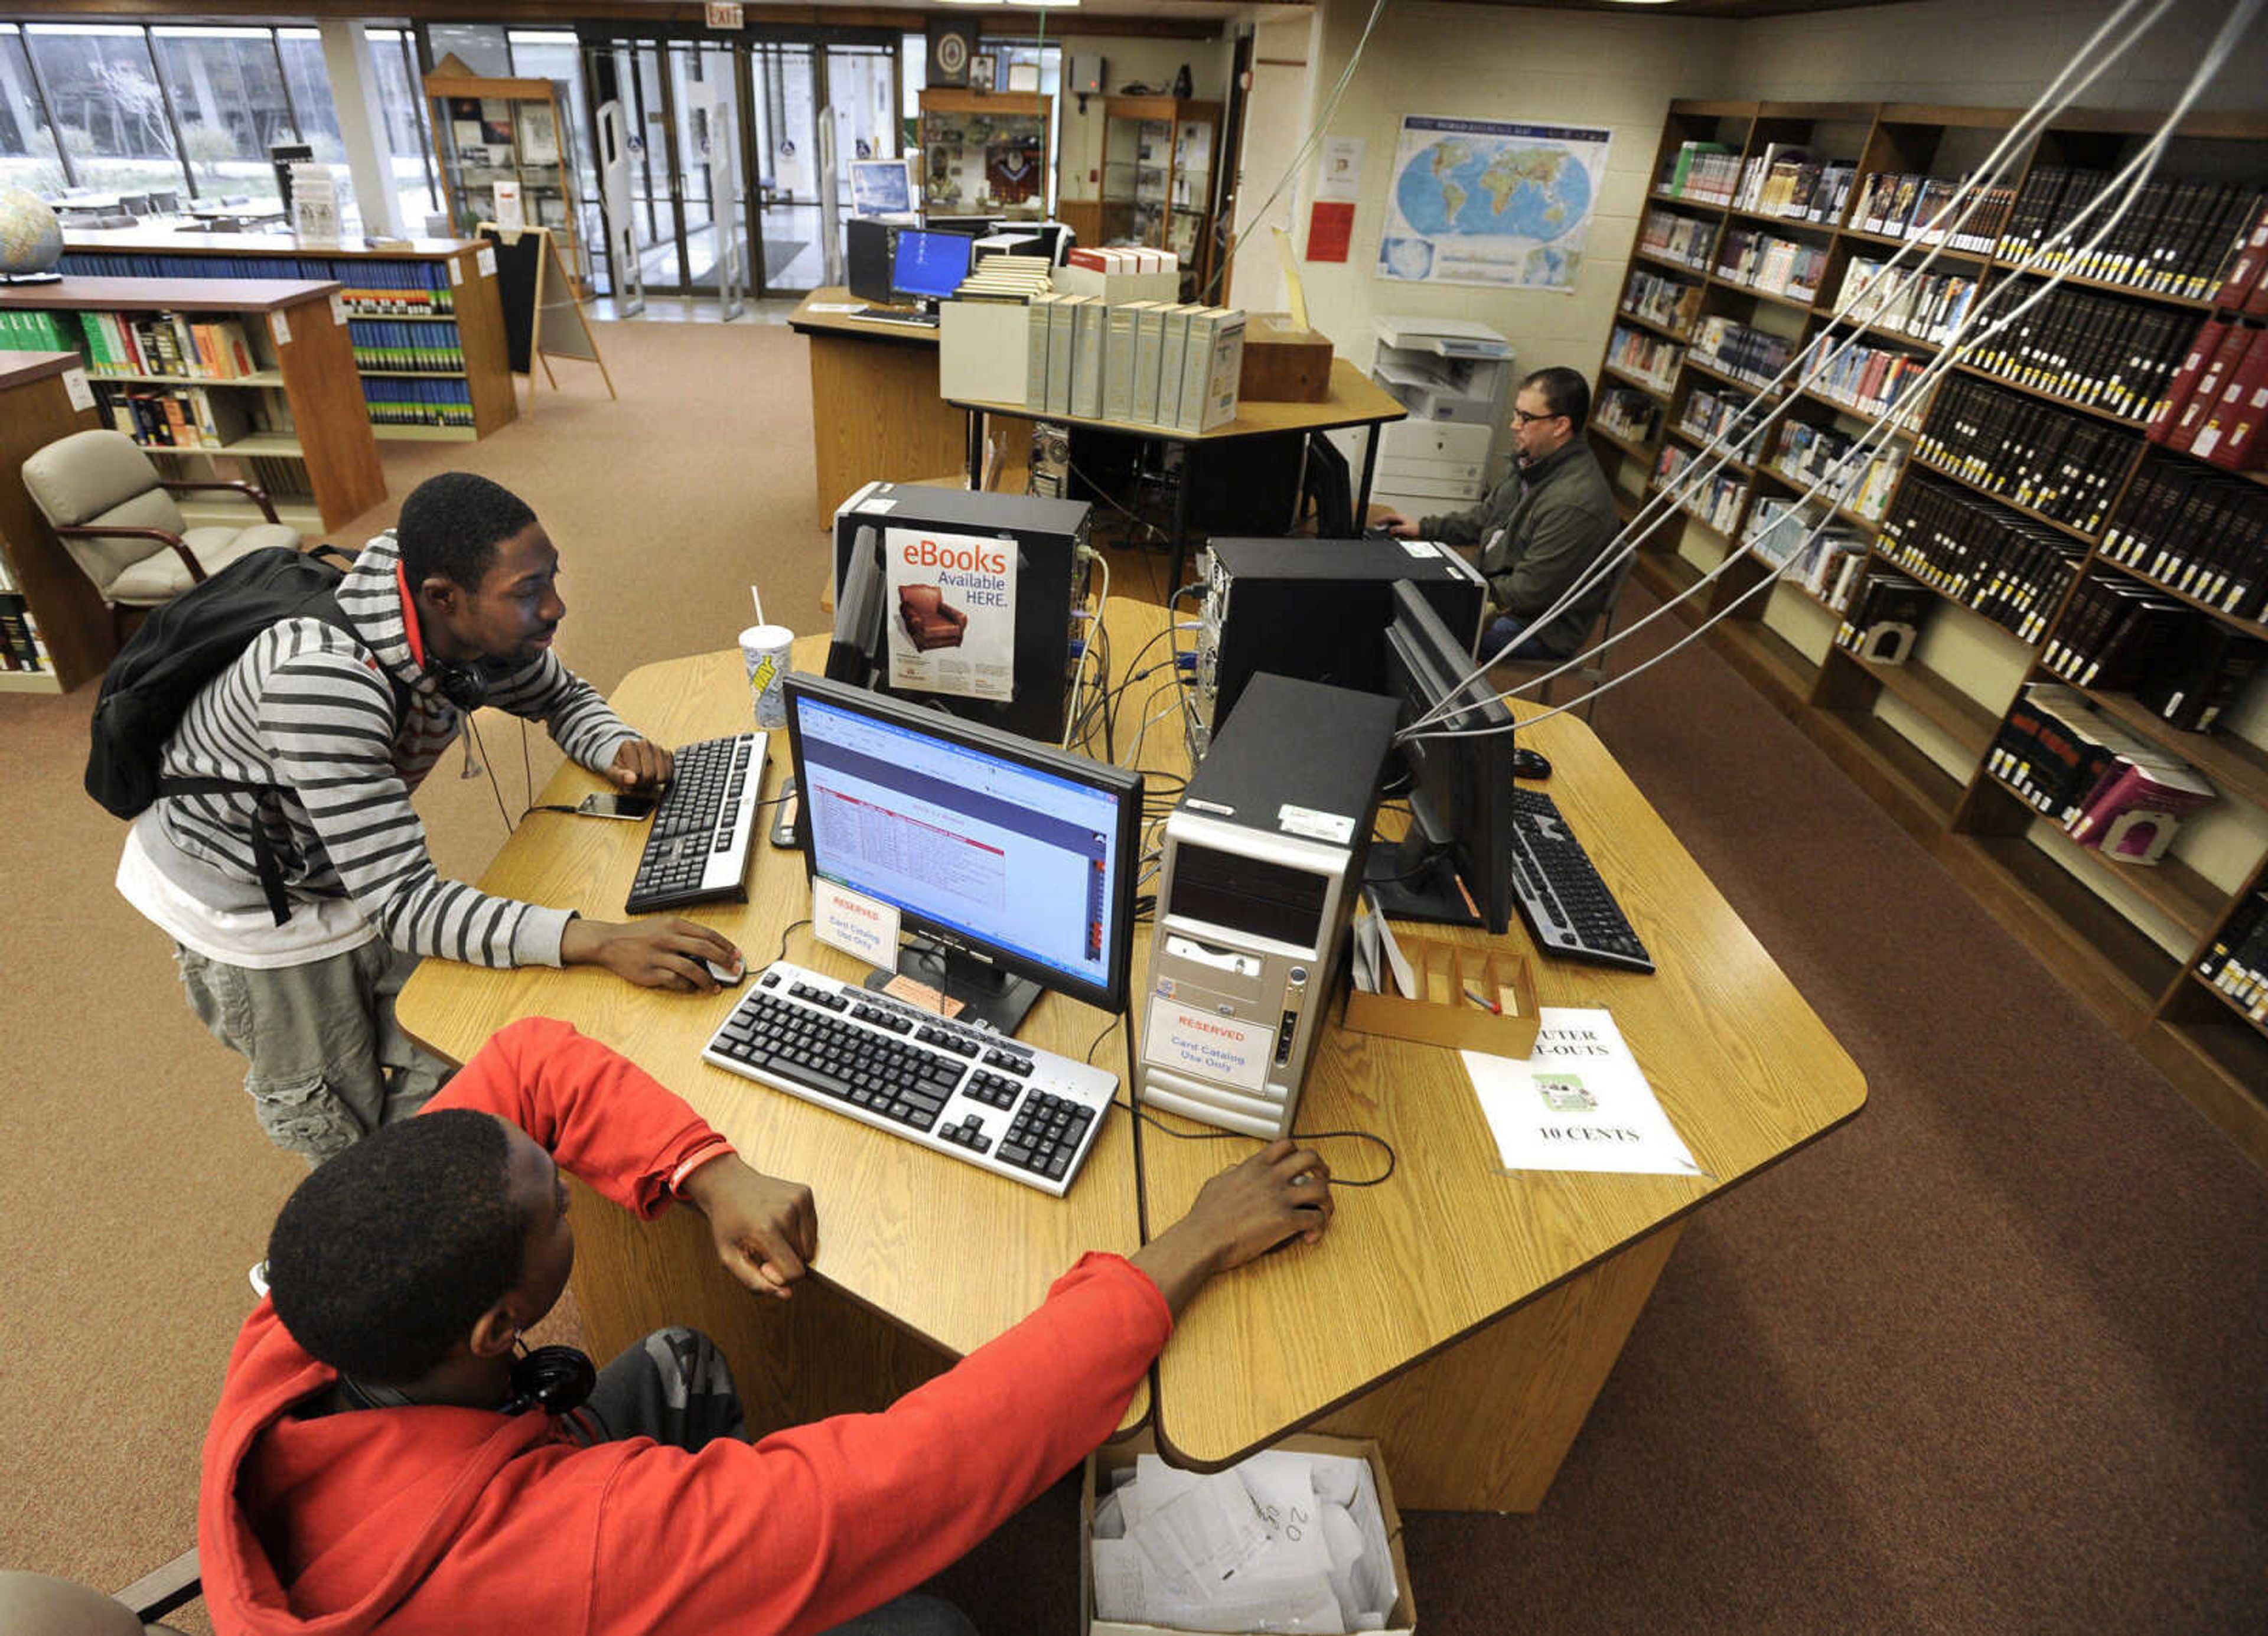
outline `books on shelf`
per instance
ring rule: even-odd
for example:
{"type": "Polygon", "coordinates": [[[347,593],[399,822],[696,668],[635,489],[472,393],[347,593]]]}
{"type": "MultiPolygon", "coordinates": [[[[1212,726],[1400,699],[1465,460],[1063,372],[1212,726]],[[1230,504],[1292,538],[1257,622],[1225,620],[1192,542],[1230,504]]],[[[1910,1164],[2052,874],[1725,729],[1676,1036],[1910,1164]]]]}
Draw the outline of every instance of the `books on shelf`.
{"type": "Polygon", "coordinates": [[[18,672],[43,673],[53,670],[46,643],[26,597],[18,589],[0,590],[0,668],[18,672]]]}
{"type": "Polygon", "coordinates": [[[2163,858],[2182,817],[2213,801],[2217,792],[2191,765],[2165,750],[2136,737],[2094,708],[2083,696],[2055,682],[2028,683],[2010,709],[1985,755],[1988,770],[2021,800],[2065,829],[2075,841],[2121,863],[2155,865],[2163,858]]]}
{"type": "Polygon", "coordinates": [[[1616,324],[1610,335],[1607,357],[1608,366],[1666,393],[1669,390],[1687,350],[1684,346],[1623,324],[1616,324]]]}
{"type": "Polygon", "coordinates": [[[1781,373],[1795,356],[1797,343],[1793,339],[1745,325],[1719,314],[1704,318],[1695,331],[1691,357],[1733,378],[1762,387],[1781,373]]]}
{"type": "Polygon", "coordinates": [[[1736,207],[1755,213],[1831,225],[1841,221],[1857,170],[1855,160],[1815,160],[1803,148],[1775,143],[1746,163],[1736,207]]]}
{"type": "Polygon", "coordinates": [[[2258,623],[2268,614],[2268,488],[2234,479],[2192,462],[2159,460],[2146,463],[2136,475],[2102,539],[2103,556],[2222,613],[2258,623]]]}
{"type": "Polygon", "coordinates": [[[1853,553],[1864,556],[1871,543],[1857,530],[1833,523],[1829,510],[1816,500],[1800,502],[1775,496],[1758,495],[1742,529],[1742,542],[1757,559],[1815,592],[1828,572],[1827,564],[1853,553]]]}
{"type": "Polygon", "coordinates": [[[379,320],[351,320],[348,325],[355,364],[361,369],[407,371],[462,372],[466,365],[458,328],[453,321],[399,321],[379,320]]]}
{"type": "Polygon", "coordinates": [[[1678,427],[1679,431],[1705,443],[1722,435],[1731,457],[1745,464],[1754,464],[1758,451],[1745,439],[1766,411],[1764,403],[1752,394],[1696,383],[1689,392],[1678,427]]]}
{"type": "Polygon", "coordinates": [[[1666,209],[1651,208],[1642,222],[1637,246],[1638,251],[1680,262],[1696,271],[1706,271],[1718,224],[1707,219],[1684,216],[1666,209]]]}
{"type": "Polygon", "coordinates": [[[1833,313],[1936,344],[1949,339],[1972,306],[1979,281],[1972,276],[1950,273],[1918,272],[1908,268],[1889,268],[1886,262],[1854,255],[1849,262],[1833,302],[1833,313]]]}
{"type": "Polygon", "coordinates": [[[2261,890],[2246,899],[2218,933],[2197,969],[2201,976],[2254,1023],[2268,1022],[2268,890],[2261,890]]]}
{"type": "Polygon", "coordinates": [[[2189,299],[2203,299],[2213,291],[2234,246],[2251,226],[2262,207],[2262,193],[2251,184],[2158,179],[2145,183],[2125,217],[2091,252],[2084,248],[2117,202],[2112,200],[2080,224],[2051,251],[2044,247],[2101,195],[2111,179],[2110,172],[2051,165],[2034,166],[2027,176],[1997,250],[2003,259],[2030,261],[2040,270],[2066,269],[2074,276],[2189,299]]]}
{"type": "Polygon", "coordinates": [[[1658,399],[1644,392],[1609,385],[1596,399],[1593,414],[1594,422],[1612,434],[1635,443],[1651,442],[1659,427],[1662,407],[1658,399]]]}
{"type": "Polygon", "coordinates": [[[2138,435],[1970,378],[1946,380],[1917,437],[1917,456],[1973,484],[2088,534],[2101,529],[2105,512],[2141,441],[2138,435]]]}
{"type": "Polygon", "coordinates": [[[1892,570],[1861,571],[1849,595],[1835,637],[1836,645],[1872,662],[1902,665],[1909,658],[1933,601],[1928,587],[1892,570]]]}
{"type": "MultiPolygon", "coordinates": [[[[1747,486],[1744,476],[1721,466],[1712,475],[1677,501],[1679,508],[1719,533],[1731,533],[1747,486]]],[[[1652,488],[1664,491],[1679,482],[1697,456],[1680,444],[1668,443],[1657,456],[1652,488]]]]}
{"type": "Polygon", "coordinates": [[[260,367],[241,323],[236,319],[193,320],[180,313],[134,314],[122,312],[86,311],[77,315],[85,340],[91,375],[154,375],[183,379],[233,380],[256,372],[260,367]]]}
{"type": "Polygon", "coordinates": [[[2216,313],[2199,326],[2184,355],[2180,369],[2146,430],[2150,439],[2190,453],[2231,471],[2252,470],[2261,466],[2262,424],[2268,416],[2268,330],[2216,313]]]}
{"type": "Polygon", "coordinates": [[[1781,423],[1769,464],[1782,476],[1808,488],[1818,483],[1824,498],[1871,523],[1881,523],[1904,461],[1904,450],[1894,442],[1876,446],[1862,466],[1850,467],[1845,463],[1857,438],[1835,427],[1791,418],[1781,423]]]}
{"type": "Polygon", "coordinates": [[[0,350],[40,352],[71,352],[79,350],[79,334],[68,315],[36,310],[0,310],[0,350]]]}
{"type": "Polygon", "coordinates": [[[1716,276],[1743,286],[1805,302],[1815,299],[1828,259],[1827,247],[1785,239],[1761,229],[1728,227],[1717,253],[1716,276]]]}
{"type": "Polygon", "coordinates": [[[1699,313],[1703,287],[1636,267],[1631,272],[1624,298],[1624,312],[1674,332],[1683,333],[1699,313]]]}
{"type": "MultiPolygon", "coordinates": [[[[1975,367],[2078,405],[2147,423],[2181,372],[2194,322],[2187,314],[2123,298],[2066,287],[2057,291],[1970,350],[1964,360],[1975,367]]],[[[1994,305],[2013,313],[2038,285],[2025,279],[1994,305]]]]}
{"type": "Polygon", "coordinates": [[[2252,317],[2268,317],[2268,280],[2264,280],[2263,273],[2268,273],[2268,195],[2263,195],[2251,223],[2236,242],[2212,298],[2213,306],[2221,313],[2241,313],[2252,317]]]}
{"type": "MultiPolygon", "coordinates": [[[[1851,409],[1870,415],[1881,415],[1900,406],[1919,387],[1929,360],[1908,352],[1862,341],[1848,343],[1848,335],[1831,329],[1822,331],[1806,344],[1806,357],[1797,382],[1804,390],[1851,409]]],[[[1915,424],[1926,408],[1925,401],[1907,405],[1906,426],[1915,424]]]]}
{"type": "Polygon", "coordinates": [[[2015,203],[2014,185],[1992,185],[1962,193],[1970,178],[1884,172],[1869,175],[1860,183],[1851,225],[1867,232],[1988,255],[2015,203]]]}
{"type": "Polygon", "coordinates": [[[2200,615],[2183,602],[2118,573],[2090,573],[2079,586],[2041,655],[2043,667],[2076,685],[2108,691],[2126,691],[2200,615]]]}
{"type": "Polygon", "coordinates": [[[1900,489],[1883,525],[1880,545],[1884,555],[1948,597],[1972,609],[2029,644],[2038,642],[2087,553],[2084,545],[1966,490],[1915,472],[1900,489]]]}
{"type": "Polygon", "coordinates": [[[251,402],[260,395],[191,387],[132,386],[105,382],[97,395],[111,427],[146,447],[225,449],[259,428],[251,402]]]}
{"type": "Polygon", "coordinates": [[[287,279],[338,282],[349,312],[376,316],[401,316],[450,313],[454,306],[448,263],[445,260],[274,255],[246,256],[161,254],[107,249],[68,250],[58,267],[65,275],[175,279],[191,278],[287,279]]]}
{"type": "Polygon", "coordinates": [[[1740,157],[1724,144],[1706,141],[1687,141],[1671,156],[1667,174],[1661,179],[1658,190],[1667,195],[1721,204],[1729,204],[1738,181],[1740,157]]]}
{"type": "Polygon", "coordinates": [[[380,376],[364,379],[363,388],[367,412],[373,425],[415,425],[472,428],[475,424],[469,383],[461,378],[391,378],[380,376]]]}

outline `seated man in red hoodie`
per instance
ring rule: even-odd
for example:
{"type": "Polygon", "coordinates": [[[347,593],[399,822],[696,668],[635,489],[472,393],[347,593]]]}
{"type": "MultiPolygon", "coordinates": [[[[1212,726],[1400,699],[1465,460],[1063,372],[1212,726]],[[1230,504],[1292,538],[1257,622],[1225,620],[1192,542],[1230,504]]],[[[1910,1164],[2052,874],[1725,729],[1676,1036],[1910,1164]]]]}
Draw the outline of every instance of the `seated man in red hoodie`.
{"type": "Polygon", "coordinates": [[[554,1021],[530,1020],[499,1032],[416,1118],[384,1128],[311,1174],[284,1207],[269,1243],[269,1293],[243,1326],[203,1452],[199,1534],[204,1592],[219,1631],[417,1636],[429,1632],[743,1633],[967,1630],[946,1605],[895,1600],[953,1561],[1068,1470],[1113,1431],[1182,1308],[1207,1279],[1293,1237],[1319,1238],[1331,1212],[1328,1168],[1316,1154],[1279,1141],[1211,1181],[1183,1220],[1129,1257],[1090,1253],[1063,1276],[1035,1314],[880,1414],[841,1416],[745,1442],[722,1360],[690,1330],[666,1331],[603,1370],[584,1409],[570,1413],[512,1360],[515,1341],[557,1301],[574,1258],[563,1168],[645,1218],[682,1198],[705,1214],[725,1265],[755,1291],[784,1297],[819,1248],[809,1190],[755,1172],[687,1104],[616,1053],[554,1021]]]}

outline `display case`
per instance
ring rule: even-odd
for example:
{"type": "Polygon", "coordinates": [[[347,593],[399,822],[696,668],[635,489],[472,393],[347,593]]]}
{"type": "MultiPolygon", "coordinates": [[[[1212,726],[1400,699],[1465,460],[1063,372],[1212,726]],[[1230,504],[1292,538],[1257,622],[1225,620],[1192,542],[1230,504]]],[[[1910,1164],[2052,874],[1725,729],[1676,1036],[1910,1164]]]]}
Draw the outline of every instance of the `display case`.
{"type": "Polygon", "coordinates": [[[1106,97],[1101,212],[1103,243],[1171,250],[1182,260],[1184,298],[1191,298],[1211,278],[1212,229],[1220,104],[1158,96],[1106,97]]]}
{"type": "Polygon", "coordinates": [[[921,93],[922,207],[924,217],[983,216],[1008,221],[1038,221],[1048,217],[1051,98],[1035,93],[924,89],[921,93]]]}
{"type": "Polygon", "coordinates": [[[482,222],[500,222],[496,187],[509,182],[520,188],[522,225],[549,228],[578,296],[588,294],[588,270],[576,205],[576,176],[571,124],[562,115],[564,88],[548,79],[485,77],[453,70],[460,67],[453,57],[423,78],[436,151],[442,158],[450,223],[457,232],[469,237],[482,222]]]}

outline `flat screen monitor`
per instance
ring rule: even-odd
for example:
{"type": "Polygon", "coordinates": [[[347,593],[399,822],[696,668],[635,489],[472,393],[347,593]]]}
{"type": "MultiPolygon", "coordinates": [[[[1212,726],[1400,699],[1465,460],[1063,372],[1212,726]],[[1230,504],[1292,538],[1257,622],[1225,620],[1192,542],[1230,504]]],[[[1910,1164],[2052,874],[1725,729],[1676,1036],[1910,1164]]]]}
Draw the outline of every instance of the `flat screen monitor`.
{"type": "Polygon", "coordinates": [[[1387,691],[1402,701],[1403,727],[1448,699],[1455,704],[1432,728],[1445,736],[1404,739],[1400,750],[1409,773],[1411,824],[1404,840],[1394,848],[1373,848],[1366,880],[1388,918],[1485,925],[1492,935],[1507,932],[1513,913],[1513,715],[1482,676],[1458,689],[1474,660],[1414,585],[1403,580],[1393,586],[1393,616],[1386,632],[1387,691]]]}
{"type": "Polygon", "coordinates": [[[894,291],[900,298],[937,302],[951,297],[969,275],[974,240],[963,234],[902,227],[896,235],[892,278],[894,291]]]}
{"type": "Polygon", "coordinates": [[[850,179],[854,214],[859,217],[912,214],[915,207],[909,170],[904,158],[852,160],[850,166],[850,179]]]}
{"type": "Polygon", "coordinates": [[[884,221],[854,218],[844,223],[847,284],[851,295],[865,302],[887,306],[893,300],[895,236],[899,230],[884,221]]]}
{"type": "Polygon", "coordinates": [[[791,674],[785,683],[789,738],[808,837],[806,866],[814,888],[827,881],[892,906],[915,941],[899,953],[897,969],[1010,1034],[1045,986],[1108,1011],[1126,1002],[1143,784],[1141,775],[897,699],[805,674],[791,674]]]}

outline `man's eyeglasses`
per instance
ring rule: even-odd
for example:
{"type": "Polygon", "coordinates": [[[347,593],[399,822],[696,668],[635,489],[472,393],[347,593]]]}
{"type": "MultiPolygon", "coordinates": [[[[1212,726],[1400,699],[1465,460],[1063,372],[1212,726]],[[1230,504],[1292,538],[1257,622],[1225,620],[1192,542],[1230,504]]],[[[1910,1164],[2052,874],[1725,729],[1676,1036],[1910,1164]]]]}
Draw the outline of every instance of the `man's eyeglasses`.
{"type": "Polygon", "coordinates": [[[1516,408],[1513,411],[1513,425],[1521,427],[1543,420],[1560,417],[1557,412],[1535,414],[1516,408]]]}

